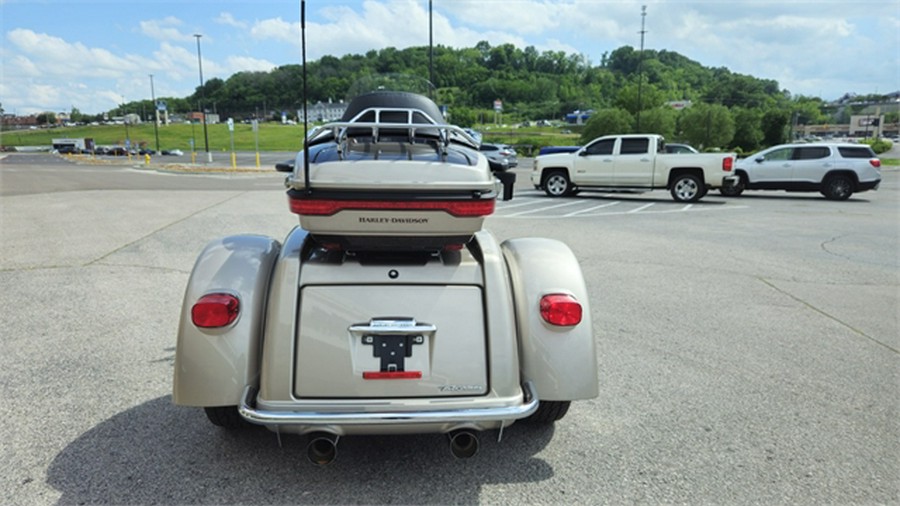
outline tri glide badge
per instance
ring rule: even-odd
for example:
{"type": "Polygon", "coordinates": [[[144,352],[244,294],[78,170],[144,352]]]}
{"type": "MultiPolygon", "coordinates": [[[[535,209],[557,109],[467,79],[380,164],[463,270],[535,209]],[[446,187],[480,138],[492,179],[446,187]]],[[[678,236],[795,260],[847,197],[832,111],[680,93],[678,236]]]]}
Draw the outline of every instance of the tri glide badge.
{"type": "Polygon", "coordinates": [[[435,334],[436,326],[425,323],[417,323],[414,318],[404,317],[382,317],[373,319],[367,324],[353,324],[349,329],[352,335],[360,338],[363,345],[372,346],[373,356],[380,358],[380,366],[379,371],[363,371],[363,379],[419,379],[423,376],[421,371],[407,371],[405,367],[405,359],[412,356],[415,346],[423,344],[435,334]]]}

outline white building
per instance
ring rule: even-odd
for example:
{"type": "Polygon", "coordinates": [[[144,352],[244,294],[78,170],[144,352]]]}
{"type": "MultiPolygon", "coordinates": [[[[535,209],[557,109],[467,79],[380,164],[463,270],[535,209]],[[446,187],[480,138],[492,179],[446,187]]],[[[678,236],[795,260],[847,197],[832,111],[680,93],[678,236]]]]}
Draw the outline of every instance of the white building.
{"type": "MultiPolygon", "coordinates": [[[[321,101],[313,105],[308,106],[309,122],[320,122],[337,121],[341,119],[348,105],[344,100],[337,102],[333,102],[330,100],[326,103],[321,101]]],[[[297,110],[297,117],[304,122],[303,110],[297,110]]]]}

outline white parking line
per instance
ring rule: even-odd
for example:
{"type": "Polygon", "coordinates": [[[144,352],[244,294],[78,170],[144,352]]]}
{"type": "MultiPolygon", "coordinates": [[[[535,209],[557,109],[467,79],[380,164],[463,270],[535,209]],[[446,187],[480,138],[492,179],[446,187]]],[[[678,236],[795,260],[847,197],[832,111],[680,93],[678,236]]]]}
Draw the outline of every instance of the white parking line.
{"type": "Polygon", "coordinates": [[[619,204],[620,200],[604,204],[577,211],[565,215],[562,217],[569,217],[576,216],[580,214],[587,213],[599,209],[619,204]]]}
{"type": "Polygon", "coordinates": [[[546,202],[546,200],[533,198],[534,199],[528,199],[515,204],[505,204],[505,203],[497,208],[504,209],[510,209],[529,205],[546,202]]]}
{"type": "Polygon", "coordinates": [[[506,216],[511,217],[519,216],[532,213],[568,206],[575,205],[583,202],[575,199],[574,201],[567,202],[551,206],[528,210],[529,211],[522,211],[518,213],[514,213],[506,216]]]}
{"type": "Polygon", "coordinates": [[[645,205],[628,211],[629,214],[633,213],[637,213],[654,205],[654,203],[650,203],[645,205]]]}

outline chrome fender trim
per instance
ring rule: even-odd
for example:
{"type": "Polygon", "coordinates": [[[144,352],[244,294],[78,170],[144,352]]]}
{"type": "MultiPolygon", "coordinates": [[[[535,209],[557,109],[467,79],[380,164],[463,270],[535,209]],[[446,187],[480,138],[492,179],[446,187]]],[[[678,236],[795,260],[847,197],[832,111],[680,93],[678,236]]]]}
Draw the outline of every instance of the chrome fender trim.
{"type": "Polygon", "coordinates": [[[439,423],[493,421],[511,420],[524,418],[534,413],[538,407],[539,401],[533,384],[528,380],[522,385],[524,396],[524,403],[516,406],[491,408],[436,410],[404,412],[400,411],[370,412],[342,412],[338,413],[316,412],[281,411],[262,410],[255,407],[256,388],[246,385],[238,410],[241,416],[251,423],[268,426],[286,425],[397,425],[419,423],[439,423]]]}

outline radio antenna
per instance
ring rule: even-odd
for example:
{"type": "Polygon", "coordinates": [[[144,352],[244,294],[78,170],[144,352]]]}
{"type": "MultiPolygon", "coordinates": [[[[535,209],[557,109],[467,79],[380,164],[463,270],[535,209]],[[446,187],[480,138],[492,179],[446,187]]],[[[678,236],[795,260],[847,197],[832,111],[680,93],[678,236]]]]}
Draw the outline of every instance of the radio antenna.
{"type": "Polygon", "coordinates": [[[301,41],[302,59],[302,74],[303,82],[302,87],[304,136],[303,145],[303,162],[304,184],[305,190],[307,194],[311,194],[309,168],[308,135],[308,106],[307,83],[306,37],[305,28],[305,0],[301,0],[300,5],[301,41]]]}

